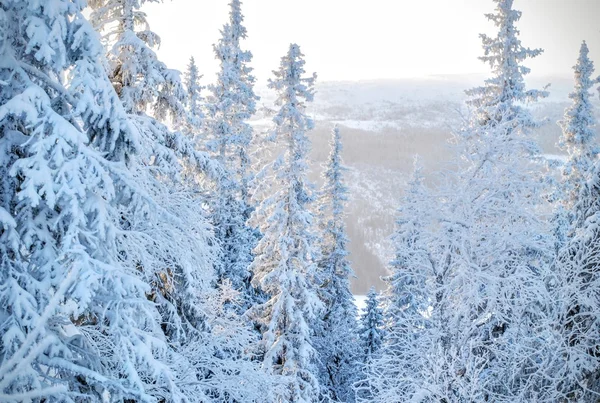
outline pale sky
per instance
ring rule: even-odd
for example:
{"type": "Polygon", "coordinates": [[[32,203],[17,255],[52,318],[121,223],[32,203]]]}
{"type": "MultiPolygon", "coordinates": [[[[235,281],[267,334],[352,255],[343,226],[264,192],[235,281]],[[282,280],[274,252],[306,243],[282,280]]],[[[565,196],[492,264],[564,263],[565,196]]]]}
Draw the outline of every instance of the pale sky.
{"type": "MultiPolygon", "coordinates": [[[[249,38],[242,45],[254,54],[252,66],[259,81],[265,83],[292,41],[298,43],[306,57],[308,71],[317,73],[320,81],[419,78],[431,75],[485,73],[490,70],[476,58],[482,54],[479,33],[494,34],[494,28],[482,15],[495,9],[492,0],[246,0],[242,6],[249,38]]],[[[600,75],[600,0],[515,0],[515,8],[524,12],[519,25],[523,45],[545,48],[544,54],[527,63],[535,76],[571,76],[581,41],[585,38],[600,75]]],[[[167,0],[163,3],[149,3],[145,7],[151,27],[163,39],[158,54],[169,67],[184,70],[190,56],[194,56],[204,76],[203,85],[212,81],[218,66],[211,47],[219,39],[219,30],[228,18],[228,0],[167,0]]]]}

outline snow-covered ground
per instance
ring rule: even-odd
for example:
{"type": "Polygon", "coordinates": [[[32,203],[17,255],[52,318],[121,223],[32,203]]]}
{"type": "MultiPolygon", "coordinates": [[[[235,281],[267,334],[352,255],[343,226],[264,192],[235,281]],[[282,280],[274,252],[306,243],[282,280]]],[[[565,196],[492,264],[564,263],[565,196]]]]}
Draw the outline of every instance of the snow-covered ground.
{"type": "Polygon", "coordinates": [[[359,316],[362,313],[366,306],[367,295],[354,295],[354,301],[358,311],[359,316]]]}

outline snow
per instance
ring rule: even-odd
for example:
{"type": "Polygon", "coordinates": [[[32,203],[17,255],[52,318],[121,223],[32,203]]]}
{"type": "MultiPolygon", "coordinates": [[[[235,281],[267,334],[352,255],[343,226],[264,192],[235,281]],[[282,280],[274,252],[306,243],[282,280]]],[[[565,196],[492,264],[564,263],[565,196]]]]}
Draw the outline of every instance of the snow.
{"type": "Polygon", "coordinates": [[[366,305],[367,296],[365,295],[354,295],[354,302],[357,308],[358,313],[359,315],[364,312],[366,305]]]}

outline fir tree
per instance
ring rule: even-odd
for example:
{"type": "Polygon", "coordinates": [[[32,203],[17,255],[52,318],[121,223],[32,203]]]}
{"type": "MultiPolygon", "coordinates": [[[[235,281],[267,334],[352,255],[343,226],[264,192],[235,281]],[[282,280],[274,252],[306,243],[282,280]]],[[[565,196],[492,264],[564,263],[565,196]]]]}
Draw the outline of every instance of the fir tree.
{"type": "Polygon", "coordinates": [[[389,284],[384,295],[385,341],[378,355],[367,363],[367,379],[363,386],[363,401],[370,399],[377,401],[392,401],[398,396],[411,397],[433,395],[430,391],[433,385],[438,388],[438,381],[432,373],[438,363],[430,359],[430,351],[436,351],[436,347],[440,345],[438,319],[439,314],[436,298],[436,279],[435,268],[430,247],[433,237],[431,233],[432,205],[423,183],[424,179],[418,159],[415,159],[415,168],[401,203],[396,221],[397,229],[392,239],[396,250],[395,258],[390,265],[391,275],[384,280],[389,284]]]}
{"type": "Polygon", "coordinates": [[[253,282],[268,295],[269,300],[256,308],[256,317],[264,324],[263,343],[265,351],[264,365],[268,372],[281,376],[286,383],[277,401],[296,402],[313,402],[318,400],[319,392],[318,374],[315,359],[315,351],[312,344],[310,326],[318,317],[321,306],[314,285],[319,254],[313,229],[313,217],[310,211],[310,205],[313,200],[307,178],[308,167],[306,161],[310,146],[306,131],[313,129],[313,121],[305,114],[306,102],[313,101],[313,84],[316,77],[304,77],[304,61],[298,45],[292,44],[286,56],[282,58],[274,79],[269,82],[269,87],[277,92],[277,104],[280,108],[273,120],[275,124],[274,136],[286,152],[271,165],[273,173],[268,179],[273,185],[274,193],[263,202],[258,212],[263,219],[261,229],[264,235],[255,249],[256,257],[252,265],[254,275],[253,282]]]}
{"type": "Polygon", "coordinates": [[[439,398],[453,401],[498,400],[516,401],[543,399],[548,396],[548,379],[545,375],[551,365],[553,334],[539,330],[548,328],[551,297],[544,283],[554,252],[546,217],[540,216],[539,211],[548,210],[543,201],[539,167],[535,164],[538,148],[528,134],[540,124],[531,117],[527,104],[547,95],[545,91],[527,90],[523,78],[529,71],[522,62],[542,53],[540,49],[528,49],[521,44],[516,25],[522,14],[512,8],[513,0],[497,0],[495,13],[487,15],[499,31],[493,38],[482,34],[484,56],[480,58],[491,66],[492,74],[483,85],[467,92],[473,116],[458,138],[460,157],[457,175],[443,178],[439,189],[439,239],[433,244],[436,279],[436,303],[432,315],[438,315],[442,343],[440,360],[444,373],[437,375],[437,387],[435,391],[439,398]],[[521,342],[513,345],[510,341],[517,339],[521,342]]]}
{"type": "Polygon", "coordinates": [[[347,258],[348,254],[347,247],[348,240],[344,220],[344,205],[347,200],[347,187],[343,184],[342,148],[341,135],[337,125],[333,130],[330,143],[331,149],[327,166],[324,173],[325,183],[322,193],[320,209],[324,223],[323,239],[321,245],[322,257],[319,263],[319,279],[321,283],[319,293],[321,300],[324,304],[324,310],[321,320],[315,330],[315,343],[320,360],[321,384],[324,392],[335,401],[351,402],[353,399],[351,386],[356,376],[356,363],[358,352],[355,348],[357,336],[356,309],[350,287],[349,278],[353,273],[347,258]]]}
{"type": "Polygon", "coordinates": [[[155,2],[159,0],[90,0],[91,11],[91,21],[97,30],[101,32],[108,48],[109,76],[127,112],[131,114],[144,113],[151,108],[156,119],[163,120],[169,113],[174,122],[181,118],[184,112],[183,102],[185,93],[180,81],[179,72],[169,69],[158,58],[152,49],[160,44],[160,37],[150,29],[145,14],[140,9],[145,2],[155,2]]]}
{"type": "Polygon", "coordinates": [[[252,303],[260,301],[250,284],[251,276],[248,268],[253,259],[252,250],[256,244],[256,231],[246,224],[253,210],[249,198],[249,182],[251,178],[249,152],[253,131],[247,120],[255,113],[257,97],[254,93],[253,86],[255,81],[249,64],[253,55],[248,51],[242,50],[240,42],[246,38],[246,29],[243,25],[240,0],[231,0],[229,20],[221,30],[221,38],[214,48],[215,55],[220,65],[216,84],[209,86],[210,94],[207,105],[208,112],[207,123],[210,137],[209,146],[225,169],[224,173],[216,182],[216,194],[212,209],[213,220],[216,230],[217,239],[222,249],[217,266],[219,281],[229,280],[235,289],[241,291],[242,309],[246,310],[252,303]]]}
{"type": "Polygon", "coordinates": [[[363,356],[362,362],[366,364],[370,362],[379,352],[384,340],[384,323],[383,310],[379,307],[378,294],[373,286],[367,295],[366,305],[360,319],[360,343],[363,356]]]}
{"type": "Polygon", "coordinates": [[[358,372],[356,381],[353,386],[356,401],[363,402],[373,401],[375,396],[378,392],[375,386],[375,366],[374,362],[379,356],[380,350],[384,341],[384,320],[383,311],[379,305],[378,294],[373,286],[369,291],[364,310],[360,317],[359,340],[360,355],[357,365],[358,372]]]}
{"type": "Polygon", "coordinates": [[[223,166],[197,150],[189,137],[167,127],[168,120],[179,128],[189,122],[189,116],[185,108],[186,94],[179,80],[179,73],[169,69],[158,59],[152,48],[159,43],[159,37],[150,30],[144,14],[140,9],[144,0],[99,0],[92,2],[92,17],[97,27],[104,33],[109,52],[109,76],[140,136],[138,152],[133,158],[129,169],[146,195],[137,194],[122,212],[121,226],[132,230],[134,235],[127,237],[123,246],[127,263],[136,268],[153,289],[149,296],[158,306],[164,323],[163,330],[170,343],[190,360],[181,360],[178,367],[191,378],[189,395],[199,400],[214,398],[247,400],[251,394],[264,389],[266,380],[257,373],[257,364],[250,361],[254,336],[235,315],[226,314],[212,305],[213,300],[230,301],[219,294],[229,294],[226,283],[215,289],[216,276],[214,270],[220,250],[218,240],[202,206],[207,204],[204,176],[214,181],[226,175],[223,166]],[[232,339],[227,332],[236,332],[238,337],[232,339]],[[247,385],[245,378],[255,380],[247,385]]]}
{"type": "MultiPolygon", "coordinates": [[[[581,46],[579,56],[576,64],[573,68],[575,72],[575,89],[568,97],[573,100],[573,104],[566,109],[564,119],[560,122],[563,132],[559,145],[569,153],[569,160],[563,169],[564,184],[567,188],[567,200],[565,200],[565,208],[570,209],[577,207],[577,209],[585,209],[588,203],[583,201],[583,205],[578,205],[578,197],[589,174],[595,162],[598,151],[596,141],[595,120],[590,91],[599,80],[592,77],[594,73],[594,64],[588,57],[589,51],[585,40],[581,46]]],[[[575,215],[580,216],[582,212],[575,212],[575,215]]]]}
{"type": "Polygon", "coordinates": [[[597,200],[600,193],[600,165],[597,161],[589,174],[589,179],[582,185],[580,198],[588,198],[593,201],[586,210],[580,212],[580,224],[576,227],[572,237],[560,252],[557,261],[557,281],[552,297],[560,303],[556,322],[560,328],[561,340],[557,353],[560,361],[553,369],[558,396],[566,401],[594,401],[600,392],[600,363],[597,353],[600,349],[600,326],[598,320],[598,312],[600,312],[600,299],[597,292],[600,282],[600,272],[598,268],[600,231],[600,205],[597,200]]]}
{"type": "Polygon", "coordinates": [[[600,348],[600,327],[597,323],[597,313],[600,308],[600,299],[595,291],[600,281],[600,274],[597,267],[598,251],[597,245],[600,235],[598,228],[599,209],[598,202],[599,182],[595,122],[590,96],[590,90],[599,80],[592,77],[594,71],[593,62],[588,58],[588,47],[583,41],[575,68],[575,90],[569,96],[574,102],[566,111],[564,120],[560,122],[563,129],[560,145],[569,152],[569,159],[563,172],[566,196],[561,207],[571,214],[568,224],[568,240],[565,245],[559,252],[556,264],[558,279],[553,297],[561,303],[557,318],[562,336],[560,355],[563,359],[554,371],[560,381],[556,384],[562,398],[573,401],[592,401],[600,390],[600,364],[596,353],[600,348]]]}
{"type": "Polygon", "coordinates": [[[123,264],[120,243],[129,233],[118,228],[119,209],[134,189],[125,185],[133,183],[122,165],[138,141],[103,70],[103,50],[94,31],[81,14],[81,2],[58,0],[48,7],[36,1],[11,1],[3,3],[0,53],[1,67],[0,145],[2,164],[0,271],[1,331],[0,401],[52,400],[57,401],[99,401],[103,399],[119,400],[154,401],[160,397],[180,401],[184,395],[178,383],[179,374],[173,363],[178,359],[162,335],[158,310],[145,296],[151,288],[123,264]]]}
{"type": "Polygon", "coordinates": [[[203,98],[201,93],[203,88],[200,84],[201,75],[199,73],[197,66],[193,57],[191,57],[184,76],[184,81],[186,92],[187,117],[183,125],[183,131],[197,144],[199,143],[202,135],[205,116],[203,110],[203,98]]]}
{"type": "Polygon", "coordinates": [[[462,158],[466,163],[456,184],[452,183],[448,191],[454,194],[444,213],[442,224],[447,241],[441,256],[447,261],[437,272],[446,273],[444,303],[441,307],[450,332],[448,340],[469,340],[468,344],[454,344],[445,349],[455,356],[445,360],[450,370],[459,375],[445,393],[453,399],[506,399],[511,402],[520,399],[543,399],[549,342],[535,336],[548,318],[543,308],[548,296],[544,281],[554,251],[545,218],[538,215],[542,205],[539,169],[533,162],[539,150],[528,134],[540,124],[532,118],[526,104],[548,95],[543,91],[525,89],[524,76],[530,72],[523,64],[525,60],[540,55],[542,50],[524,48],[520,41],[516,24],[522,14],[512,8],[513,0],[497,0],[495,13],[486,15],[499,30],[495,37],[482,36],[484,55],[481,59],[492,67],[492,77],[486,80],[484,85],[467,92],[470,97],[469,103],[473,108],[473,117],[461,140],[462,158]],[[519,345],[511,346],[510,340],[520,339],[519,345]],[[537,351],[535,357],[528,356],[526,351],[537,351]],[[535,361],[537,365],[529,366],[529,360],[535,361]]]}

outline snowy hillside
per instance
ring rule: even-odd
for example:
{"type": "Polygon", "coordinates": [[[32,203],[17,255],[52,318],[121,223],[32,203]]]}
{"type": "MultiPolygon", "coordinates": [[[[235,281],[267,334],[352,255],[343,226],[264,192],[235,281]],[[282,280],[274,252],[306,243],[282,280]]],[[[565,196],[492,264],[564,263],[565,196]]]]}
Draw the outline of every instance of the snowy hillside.
{"type": "MultiPolygon", "coordinates": [[[[336,123],[340,126],[345,143],[344,160],[349,168],[348,183],[351,193],[347,222],[350,239],[351,258],[357,278],[353,280],[353,292],[365,294],[371,285],[383,287],[380,277],[387,274],[385,268],[392,254],[389,238],[394,228],[395,212],[413,163],[413,156],[419,154],[428,174],[440,169],[451,159],[453,151],[448,143],[453,130],[459,128],[466,111],[464,105],[464,90],[479,84],[485,78],[478,75],[467,76],[457,75],[415,80],[390,80],[318,83],[314,103],[309,109],[316,121],[316,128],[310,135],[313,144],[312,157],[314,162],[313,167],[320,167],[328,153],[327,140],[331,129],[336,123]]],[[[534,107],[533,112],[538,119],[547,119],[547,123],[536,132],[537,140],[545,154],[562,155],[555,145],[561,130],[556,123],[561,118],[568,103],[567,95],[572,86],[572,79],[555,78],[531,79],[531,85],[542,88],[549,83],[550,96],[534,107]]],[[[269,113],[273,108],[272,94],[266,89],[260,90],[262,108],[252,124],[259,130],[266,130],[271,124],[269,113]]]]}

